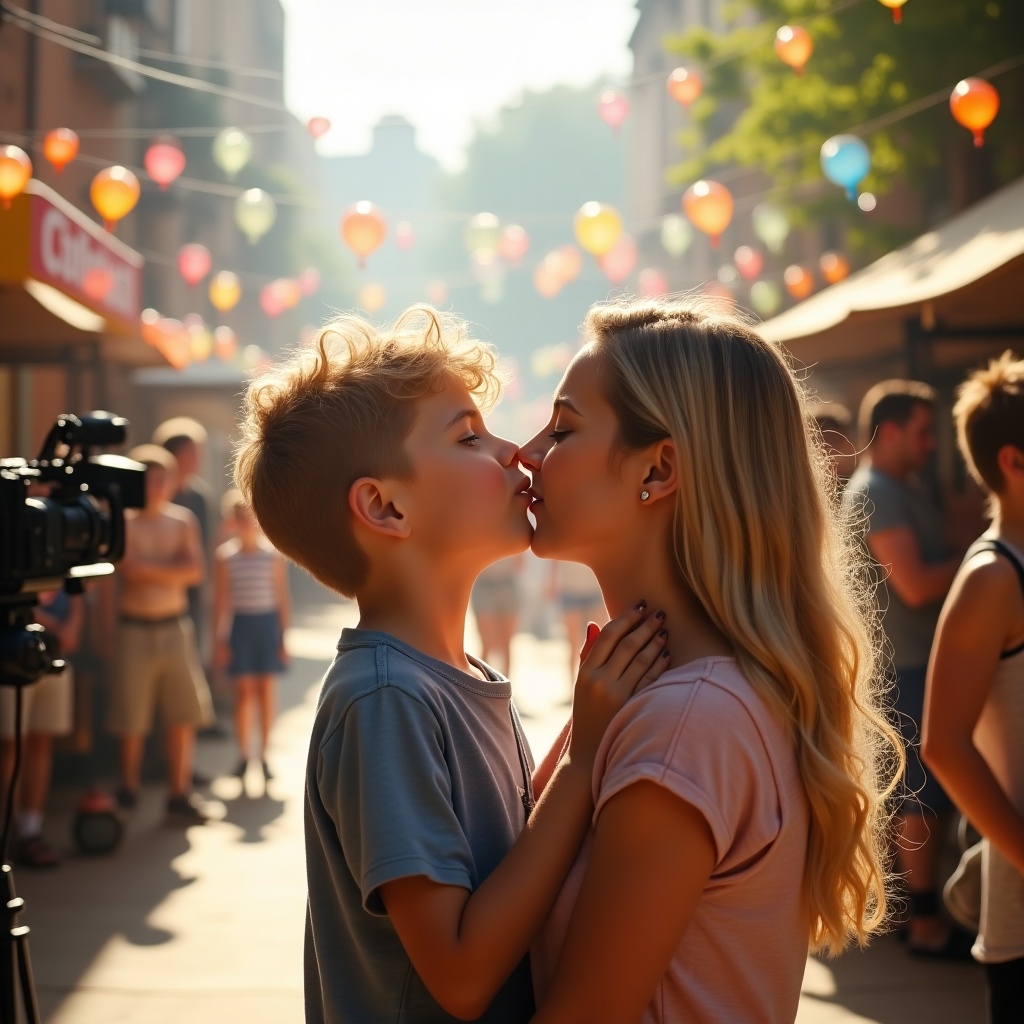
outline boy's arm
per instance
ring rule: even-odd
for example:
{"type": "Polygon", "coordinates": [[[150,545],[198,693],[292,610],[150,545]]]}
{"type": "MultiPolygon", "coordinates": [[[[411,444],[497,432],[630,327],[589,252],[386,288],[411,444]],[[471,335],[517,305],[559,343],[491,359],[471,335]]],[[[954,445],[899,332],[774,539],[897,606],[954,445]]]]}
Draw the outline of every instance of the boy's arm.
{"type": "Polygon", "coordinates": [[[291,602],[288,581],[287,562],[283,556],[277,555],[274,562],[274,584],[281,631],[283,635],[290,625],[291,615],[291,602]]]}
{"type": "Polygon", "coordinates": [[[973,741],[973,732],[989,694],[1001,653],[1020,606],[1020,588],[1015,572],[1003,558],[994,557],[987,562],[970,566],[958,576],[943,609],[932,649],[927,682],[923,724],[922,756],[957,806],[979,830],[1024,874],[1024,818],[1005,794],[973,741]]]}
{"type": "Polygon", "coordinates": [[[141,559],[129,549],[120,564],[121,571],[130,582],[155,584],[163,586],[184,587],[196,586],[202,583],[204,576],[204,561],[198,523],[194,516],[190,515],[188,519],[174,521],[180,531],[178,552],[172,562],[155,562],[141,559]]]}
{"type": "Polygon", "coordinates": [[[658,634],[662,620],[635,610],[610,622],[603,630],[580,671],[574,695],[574,727],[569,753],[560,763],[515,844],[499,865],[473,893],[458,885],[443,885],[422,875],[412,875],[387,882],[380,889],[381,898],[415,970],[438,1003],[456,1017],[474,1019],[482,1014],[523,956],[546,917],[582,840],[593,810],[591,780],[596,751],[608,723],[641,681],[658,677],[668,661],[661,657],[665,637],[658,634]]]}

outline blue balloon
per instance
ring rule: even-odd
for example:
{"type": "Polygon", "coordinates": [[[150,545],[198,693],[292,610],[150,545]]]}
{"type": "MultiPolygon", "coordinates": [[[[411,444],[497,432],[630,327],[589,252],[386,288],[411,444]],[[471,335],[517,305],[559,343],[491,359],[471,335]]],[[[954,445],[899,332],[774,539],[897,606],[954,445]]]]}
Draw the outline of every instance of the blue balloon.
{"type": "Polygon", "coordinates": [[[823,172],[828,179],[846,190],[847,197],[851,200],[856,200],[856,187],[866,176],[870,169],[870,153],[865,143],[856,136],[841,134],[828,139],[821,147],[820,160],[823,172]]]}

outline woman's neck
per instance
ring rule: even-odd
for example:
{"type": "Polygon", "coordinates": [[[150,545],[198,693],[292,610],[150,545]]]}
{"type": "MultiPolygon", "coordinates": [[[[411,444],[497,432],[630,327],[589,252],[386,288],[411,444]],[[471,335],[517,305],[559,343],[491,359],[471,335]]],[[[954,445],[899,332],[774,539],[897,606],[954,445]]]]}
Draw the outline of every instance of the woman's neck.
{"type": "Polygon", "coordinates": [[[1024,551],[1024,508],[1019,508],[1007,501],[1000,501],[997,513],[993,520],[992,527],[996,534],[1019,550],[1024,551]]]}

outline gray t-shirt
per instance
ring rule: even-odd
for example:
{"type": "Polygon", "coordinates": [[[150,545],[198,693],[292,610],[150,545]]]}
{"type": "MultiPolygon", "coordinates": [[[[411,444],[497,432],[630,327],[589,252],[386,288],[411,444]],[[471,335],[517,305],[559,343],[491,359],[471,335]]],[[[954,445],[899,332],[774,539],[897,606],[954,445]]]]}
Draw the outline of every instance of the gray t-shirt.
{"type": "MultiPolygon", "coordinates": [[[[308,891],[305,950],[305,1020],[332,1024],[430,1024],[456,1021],[437,1004],[414,971],[381,901],[379,889],[385,882],[421,874],[437,882],[475,890],[505,856],[522,829],[531,803],[532,758],[512,703],[510,682],[479,662],[491,682],[466,674],[381,632],[345,628],[322,689],[311,738],[306,777],[305,826],[308,891]]],[[[503,1024],[527,1022],[534,1008],[528,958],[524,959],[479,1020],[503,1024]]]]}
{"type": "MultiPolygon", "coordinates": [[[[863,466],[854,473],[844,490],[843,503],[863,516],[862,525],[865,535],[899,527],[910,529],[918,541],[922,559],[927,565],[947,560],[952,555],[945,540],[942,521],[938,509],[918,480],[899,481],[870,466],[863,466]]],[[[939,600],[918,608],[912,608],[903,602],[892,587],[885,583],[889,568],[874,563],[877,601],[882,612],[882,626],[892,648],[893,665],[896,670],[926,666],[942,604],[939,600]]]]}

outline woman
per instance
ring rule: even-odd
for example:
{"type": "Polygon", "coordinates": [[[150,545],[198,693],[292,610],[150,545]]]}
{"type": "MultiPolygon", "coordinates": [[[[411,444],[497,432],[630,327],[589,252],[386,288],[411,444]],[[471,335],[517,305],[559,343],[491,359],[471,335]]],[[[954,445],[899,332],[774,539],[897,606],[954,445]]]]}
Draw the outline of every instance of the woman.
{"type": "Polygon", "coordinates": [[[881,807],[893,784],[880,758],[899,759],[898,746],[878,709],[869,597],[856,582],[860,556],[830,501],[826,450],[809,429],[801,390],[782,355],[738,319],[692,303],[646,301],[595,306],[585,321],[585,344],[559,385],[549,426],[523,448],[523,463],[534,473],[535,552],[544,557],[579,560],[595,570],[610,616],[619,615],[638,592],[667,614],[671,667],[630,701],[607,731],[594,771],[595,811],[592,828],[532,955],[541,1022],[625,1021],[766,1022],[794,1020],[807,949],[837,953],[852,939],[862,944],[886,917],[881,807]]]}

